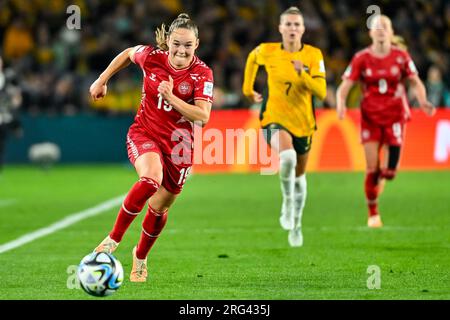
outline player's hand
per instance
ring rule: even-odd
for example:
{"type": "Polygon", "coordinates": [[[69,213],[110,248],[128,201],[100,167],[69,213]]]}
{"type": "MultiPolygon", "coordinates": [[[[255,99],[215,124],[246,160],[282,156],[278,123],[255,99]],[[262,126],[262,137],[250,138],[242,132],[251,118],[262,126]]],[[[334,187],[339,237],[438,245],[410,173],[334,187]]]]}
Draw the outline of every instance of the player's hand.
{"type": "Polygon", "coordinates": [[[298,75],[301,75],[302,72],[304,67],[303,63],[299,60],[293,60],[291,61],[298,75]]]}
{"type": "Polygon", "coordinates": [[[90,87],[89,91],[91,96],[94,101],[96,101],[104,97],[107,93],[107,87],[106,83],[105,83],[99,79],[97,79],[90,87]]]}
{"type": "Polygon", "coordinates": [[[421,104],[421,108],[425,114],[429,115],[427,116],[432,116],[436,113],[436,109],[434,105],[431,102],[427,101],[425,103],[421,104]]]}
{"type": "Polygon", "coordinates": [[[249,98],[253,101],[251,102],[257,103],[261,103],[263,100],[263,98],[261,94],[255,91],[253,91],[251,96],[247,97],[249,98]]]}
{"type": "Polygon", "coordinates": [[[338,118],[339,120],[343,120],[345,117],[346,111],[346,107],[344,106],[337,106],[337,112],[338,118]]]}
{"type": "Polygon", "coordinates": [[[169,75],[169,81],[163,81],[159,84],[158,88],[158,92],[162,95],[163,98],[167,100],[168,99],[172,96],[173,92],[173,86],[174,86],[173,82],[173,78],[169,75]]]}

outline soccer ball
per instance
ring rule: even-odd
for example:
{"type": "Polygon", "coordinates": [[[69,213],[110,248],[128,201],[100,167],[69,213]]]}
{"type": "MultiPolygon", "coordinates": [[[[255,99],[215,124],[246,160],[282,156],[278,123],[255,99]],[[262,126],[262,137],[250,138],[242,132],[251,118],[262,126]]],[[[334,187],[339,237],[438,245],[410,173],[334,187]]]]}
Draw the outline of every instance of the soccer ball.
{"type": "Polygon", "coordinates": [[[94,252],[84,257],[80,263],[77,272],[77,276],[84,291],[91,295],[99,297],[108,296],[114,293],[122,284],[124,277],[124,273],[123,268],[119,260],[116,259],[113,255],[106,253],[96,253],[94,252]]]}
{"type": "Polygon", "coordinates": [[[61,156],[61,152],[60,148],[57,144],[49,142],[45,142],[43,143],[33,144],[29,149],[28,157],[31,162],[36,164],[40,166],[44,169],[49,169],[52,165],[60,160],[61,156]]]}

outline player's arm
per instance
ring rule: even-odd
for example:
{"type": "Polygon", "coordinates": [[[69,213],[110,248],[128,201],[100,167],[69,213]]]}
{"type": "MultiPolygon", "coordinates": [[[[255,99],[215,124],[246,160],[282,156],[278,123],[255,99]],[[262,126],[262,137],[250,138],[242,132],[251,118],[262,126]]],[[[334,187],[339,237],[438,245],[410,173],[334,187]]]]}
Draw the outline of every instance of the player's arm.
{"type": "Polygon", "coordinates": [[[344,119],[346,111],[346,103],[349,92],[353,86],[354,85],[354,81],[345,78],[339,86],[336,93],[336,108],[339,120],[340,119],[344,119]]]}
{"type": "Polygon", "coordinates": [[[131,47],[124,50],[115,57],[104,71],[100,75],[96,81],[91,85],[90,90],[91,97],[95,100],[101,99],[106,95],[107,91],[107,83],[112,76],[116,73],[122,69],[126,67],[132,62],[134,62],[134,56],[137,49],[142,46],[134,46],[136,47],[131,47]]]}
{"type": "Polygon", "coordinates": [[[262,102],[262,97],[260,93],[254,91],[254,84],[257,73],[259,66],[257,63],[257,53],[260,47],[253,49],[248,56],[245,67],[244,78],[242,89],[244,96],[257,103],[262,102]]]}
{"type": "Polygon", "coordinates": [[[363,60],[361,54],[356,54],[352,59],[349,65],[346,69],[342,77],[342,82],[339,86],[336,92],[336,106],[338,117],[340,120],[344,119],[346,111],[346,106],[348,94],[355,83],[360,80],[363,60]]]}
{"type": "Polygon", "coordinates": [[[324,100],[326,96],[326,80],[324,60],[321,51],[317,49],[313,53],[313,62],[310,67],[310,74],[304,71],[303,64],[301,61],[297,60],[292,61],[294,68],[297,73],[299,77],[298,84],[304,87],[320,100],[324,100]]]}
{"type": "Polygon", "coordinates": [[[427,95],[425,86],[417,74],[414,74],[408,78],[410,84],[413,88],[416,97],[419,103],[420,107],[427,115],[432,116],[436,111],[436,110],[432,103],[427,100],[427,95]]]}
{"type": "Polygon", "coordinates": [[[158,87],[158,91],[167,102],[175,109],[191,122],[201,122],[203,126],[209,121],[210,113],[211,113],[212,103],[208,101],[200,99],[194,99],[194,105],[187,103],[173,94],[173,80],[171,76],[169,76],[169,81],[162,81],[158,87]]]}
{"type": "Polygon", "coordinates": [[[320,100],[324,100],[326,96],[326,80],[324,77],[320,76],[311,76],[305,72],[301,72],[300,77],[300,82],[315,96],[320,100]]]}

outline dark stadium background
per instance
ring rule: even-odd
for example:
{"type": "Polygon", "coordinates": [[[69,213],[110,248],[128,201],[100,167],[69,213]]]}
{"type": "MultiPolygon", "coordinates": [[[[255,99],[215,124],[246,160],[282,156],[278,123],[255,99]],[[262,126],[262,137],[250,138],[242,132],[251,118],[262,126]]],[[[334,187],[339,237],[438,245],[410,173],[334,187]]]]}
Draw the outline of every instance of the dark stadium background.
{"type": "MultiPolygon", "coordinates": [[[[138,104],[140,96],[141,71],[135,66],[122,71],[110,81],[107,99],[95,104],[89,99],[88,88],[115,55],[125,48],[139,44],[154,43],[154,30],[162,23],[168,24],[181,12],[188,12],[200,28],[200,46],[197,53],[215,72],[215,97],[214,110],[250,108],[250,104],[242,97],[241,86],[246,56],[259,42],[279,41],[278,25],[280,13],[291,5],[298,5],[305,17],[306,31],[304,41],[320,48],[324,54],[327,71],[328,94],[326,101],[317,104],[317,108],[335,108],[334,94],[341,76],[353,54],[370,43],[365,23],[370,15],[366,9],[371,5],[379,5],[383,13],[391,17],[396,33],[403,37],[428,89],[430,101],[441,108],[450,107],[450,74],[449,70],[450,34],[450,3],[444,0],[420,1],[271,1],[208,1],[190,0],[118,1],[8,0],[0,2],[0,35],[1,53],[6,68],[22,91],[23,100],[19,114],[24,130],[20,139],[10,138],[6,150],[6,162],[26,162],[28,149],[31,144],[43,141],[54,141],[63,149],[62,162],[126,161],[126,155],[123,151],[123,140],[138,104]],[[81,13],[81,25],[79,30],[68,30],[66,23],[71,14],[65,11],[72,4],[79,6],[81,13]]],[[[359,97],[357,93],[350,96],[349,106],[357,106],[359,97]]],[[[264,75],[258,78],[257,87],[262,88],[264,75]]]]}

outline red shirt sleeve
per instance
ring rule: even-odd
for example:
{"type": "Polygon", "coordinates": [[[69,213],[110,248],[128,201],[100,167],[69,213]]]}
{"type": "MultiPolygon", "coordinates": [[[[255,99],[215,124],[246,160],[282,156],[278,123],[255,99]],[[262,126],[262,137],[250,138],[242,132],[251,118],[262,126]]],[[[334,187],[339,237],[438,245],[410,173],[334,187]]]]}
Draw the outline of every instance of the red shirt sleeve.
{"type": "Polygon", "coordinates": [[[418,74],[418,71],[411,57],[408,52],[404,51],[403,54],[405,59],[405,63],[403,68],[402,73],[403,78],[407,78],[418,74]]]}
{"type": "Polygon", "coordinates": [[[355,55],[344,73],[342,77],[343,80],[346,79],[356,82],[360,79],[362,70],[362,60],[361,55],[355,55]]]}
{"type": "Polygon", "coordinates": [[[203,73],[199,75],[195,81],[194,96],[194,100],[198,99],[207,101],[212,103],[213,101],[213,74],[211,69],[207,68],[203,73]]]}
{"type": "Polygon", "coordinates": [[[134,55],[134,62],[142,68],[143,68],[145,61],[149,54],[149,53],[153,51],[155,49],[151,46],[149,45],[145,45],[147,46],[141,45],[136,51],[134,55]]]}

